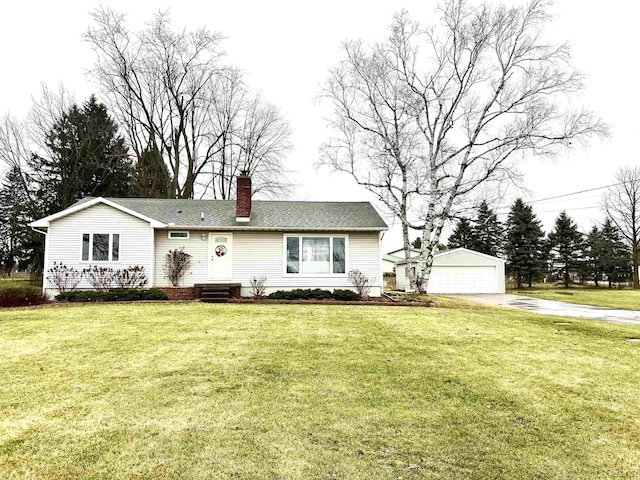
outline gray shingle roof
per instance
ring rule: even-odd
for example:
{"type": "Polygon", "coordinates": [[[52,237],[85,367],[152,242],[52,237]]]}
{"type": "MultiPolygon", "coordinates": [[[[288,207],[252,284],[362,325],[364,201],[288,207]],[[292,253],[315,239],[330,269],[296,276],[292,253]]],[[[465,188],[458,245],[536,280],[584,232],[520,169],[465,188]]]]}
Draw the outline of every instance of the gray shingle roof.
{"type": "Polygon", "coordinates": [[[225,229],[318,230],[386,230],[388,226],[369,202],[314,202],[292,201],[252,201],[251,222],[236,222],[236,200],[174,200],[131,198],[107,198],[112,202],[168,225],[172,228],[209,228],[214,227],[225,229]],[[201,220],[201,212],[204,212],[204,220],[201,220]]]}

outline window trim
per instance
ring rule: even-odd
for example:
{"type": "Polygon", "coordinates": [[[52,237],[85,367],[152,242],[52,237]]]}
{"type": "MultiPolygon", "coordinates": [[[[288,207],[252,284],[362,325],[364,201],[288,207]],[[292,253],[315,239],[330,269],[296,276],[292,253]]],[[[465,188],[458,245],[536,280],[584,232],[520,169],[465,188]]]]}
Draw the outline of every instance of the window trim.
{"type": "Polygon", "coordinates": [[[410,269],[413,270],[413,274],[415,278],[415,274],[416,268],[415,264],[405,264],[404,269],[404,277],[405,279],[409,279],[410,278],[409,275],[410,269]]]}
{"type": "Polygon", "coordinates": [[[169,230],[168,233],[167,238],[170,240],[189,240],[190,238],[190,232],[185,230],[169,230]],[[181,234],[186,233],[186,237],[174,237],[171,235],[175,233],[179,233],[181,234]]]}
{"type": "Polygon", "coordinates": [[[307,278],[344,278],[348,277],[349,267],[349,234],[315,234],[303,233],[289,234],[283,234],[283,249],[282,258],[283,264],[282,271],[284,277],[307,278]],[[302,238],[319,238],[330,238],[329,247],[329,265],[330,273],[287,273],[287,239],[290,237],[298,237],[299,241],[300,269],[302,269],[302,238]],[[333,273],[333,237],[338,238],[344,238],[345,242],[345,273],[333,273]]]}
{"type": "Polygon", "coordinates": [[[120,231],[110,231],[101,230],[97,231],[83,231],[80,235],[79,262],[83,264],[90,264],[94,263],[101,264],[120,264],[122,260],[122,255],[123,237],[120,231]],[[109,234],[109,260],[92,260],[93,252],[93,237],[97,234],[109,234]],[[87,233],[89,236],[89,256],[88,260],[83,260],[82,256],[83,238],[87,233]],[[119,241],[118,245],[119,257],[116,261],[112,260],[113,252],[113,235],[119,235],[119,241]]]}

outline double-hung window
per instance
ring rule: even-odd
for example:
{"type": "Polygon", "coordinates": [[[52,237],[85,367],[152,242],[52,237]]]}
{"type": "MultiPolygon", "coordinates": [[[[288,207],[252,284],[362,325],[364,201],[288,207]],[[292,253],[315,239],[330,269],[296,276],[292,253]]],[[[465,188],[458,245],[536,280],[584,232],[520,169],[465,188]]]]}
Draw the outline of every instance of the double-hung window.
{"type": "Polygon", "coordinates": [[[285,261],[287,274],[325,275],[342,274],[346,273],[347,236],[286,235],[285,240],[285,261]]]}
{"type": "Polygon", "coordinates": [[[82,233],[82,246],[81,261],[104,262],[118,262],[120,253],[120,234],[116,233],[82,233]]]}

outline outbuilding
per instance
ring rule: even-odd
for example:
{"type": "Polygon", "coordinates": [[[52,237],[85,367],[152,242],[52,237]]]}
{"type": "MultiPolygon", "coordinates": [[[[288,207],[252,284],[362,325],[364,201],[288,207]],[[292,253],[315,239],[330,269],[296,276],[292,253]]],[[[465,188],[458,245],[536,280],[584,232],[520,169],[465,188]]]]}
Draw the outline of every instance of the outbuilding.
{"type": "MultiPolygon", "coordinates": [[[[427,293],[434,294],[454,294],[505,293],[505,261],[497,257],[464,248],[457,248],[438,252],[434,256],[431,274],[427,288],[427,293]]],[[[409,276],[409,269],[417,267],[417,256],[409,264],[405,259],[396,263],[396,289],[405,291],[410,289],[409,276]]]]}

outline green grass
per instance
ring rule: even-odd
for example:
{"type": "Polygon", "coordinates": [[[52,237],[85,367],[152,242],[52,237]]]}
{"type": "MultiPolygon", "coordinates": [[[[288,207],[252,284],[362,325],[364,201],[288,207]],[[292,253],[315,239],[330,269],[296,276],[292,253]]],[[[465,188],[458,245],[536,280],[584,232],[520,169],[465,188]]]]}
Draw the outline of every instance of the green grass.
{"type": "Polygon", "coordinates": [[[24,276],[25,275],[17,274],[9,278],[0,278],[0,291],[11,288],[27,288],[32,289],[39,290],[42,288],[39,286],[34,286],[29,283],[29,278],[24,276]]]}
{"type": "Polygon", "coordinates": [[[0,478],[120,478],[359,479],[364,478],[531,479],[636,478],[640,469],[640,345],[626,340],[640,335],[640,329],[572,319],[569,327],[554,324],[562,319],[500,309],[456,309],[299,305],[213,305],[191,304],[104,305],[3,310],[0,318],[0,478]]]}
{"type": "Polygon", "coordinates": [[[509,293],[517,294],[550,300],[556,300],[571,303],[605,307],[632,310],[640,310],[640,290],[597,288],[593,288],[571,287],[567,288],[561,287],[532,287],[534,288],[514,289],[509,291],[509,293]]]}

